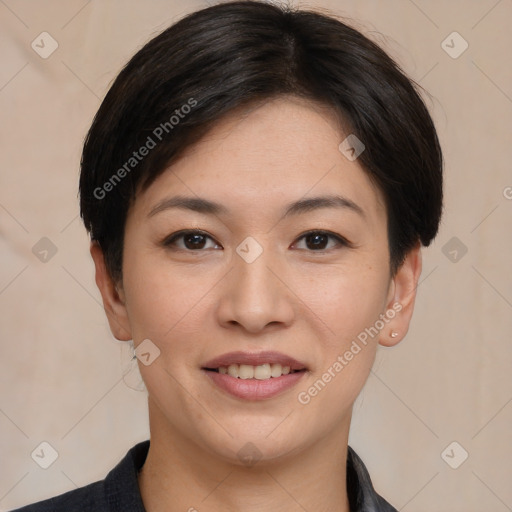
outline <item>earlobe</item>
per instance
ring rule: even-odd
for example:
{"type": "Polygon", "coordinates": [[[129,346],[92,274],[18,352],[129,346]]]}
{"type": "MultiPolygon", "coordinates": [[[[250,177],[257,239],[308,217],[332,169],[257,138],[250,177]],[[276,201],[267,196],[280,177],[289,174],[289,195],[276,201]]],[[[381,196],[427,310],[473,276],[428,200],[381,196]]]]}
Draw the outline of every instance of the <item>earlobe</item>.
{"type": "Polygon", "coordinates": [[[110,326],[111,331],[115,338],[122,341],[127,341],[132,339],[130,325],[124,300],[118,287],[112,278],[106,266],[104,255],[100,245],[95,241],[91,241],[90,251],[95,267],[95,280],[101,294],[105,312],[110,326]]]}
{"type": "Polygon", "coordinates": [[[397,344],[404,338],[407,333],[412,316],[414,308],[417,287],[422,268],[421,247],[419,241],[407,254],[402,264],[396,273],[393,279],[391,296],[387,306],[388,312],[395,311],[393,317],[379,335],[379,343],[384,346],[393,346],[397,344]]]}

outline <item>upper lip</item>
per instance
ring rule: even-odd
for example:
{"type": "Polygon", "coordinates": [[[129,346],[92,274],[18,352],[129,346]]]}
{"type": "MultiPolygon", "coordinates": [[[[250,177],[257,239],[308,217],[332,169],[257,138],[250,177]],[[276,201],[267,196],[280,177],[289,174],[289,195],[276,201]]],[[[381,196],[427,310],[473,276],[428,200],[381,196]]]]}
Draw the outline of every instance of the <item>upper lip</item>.
{"type": "Polygon", "coordinates": [[[291,370],[299,370],[306,369],[306,365],[303,363],[287,355],[273,351],[266,351],[254,353],[240,351],[236,351],[221,355],[210,360],[203,365],[203,368],[216,369],[220,367],[227,367],[232,364],[242,364],[256,366],[264,364],[280,364],[283,366],[289,366],[291,370]]]}

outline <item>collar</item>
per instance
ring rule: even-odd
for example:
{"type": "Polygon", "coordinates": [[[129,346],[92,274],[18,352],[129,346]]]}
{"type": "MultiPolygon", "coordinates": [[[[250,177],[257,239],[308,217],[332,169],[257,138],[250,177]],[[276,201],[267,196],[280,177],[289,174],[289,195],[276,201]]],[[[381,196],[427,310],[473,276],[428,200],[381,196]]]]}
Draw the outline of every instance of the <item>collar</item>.
{"type": "MultiPolygon", "coordinates": [[[[146,459],[151,441],[147,440],[134,446],[114,469],[112,469],[105,479],[105,496],[111,512],[125,512],[129,510],[133,512],[145,512],[138,484],[137,473],[142,467],[146,459]]],[[[351,512],[398,512],[390,504],[377,494],[373,487],[369,474],[363,462],[352,448],[348,445],[347,456],[347,490],[351,512]]]]}

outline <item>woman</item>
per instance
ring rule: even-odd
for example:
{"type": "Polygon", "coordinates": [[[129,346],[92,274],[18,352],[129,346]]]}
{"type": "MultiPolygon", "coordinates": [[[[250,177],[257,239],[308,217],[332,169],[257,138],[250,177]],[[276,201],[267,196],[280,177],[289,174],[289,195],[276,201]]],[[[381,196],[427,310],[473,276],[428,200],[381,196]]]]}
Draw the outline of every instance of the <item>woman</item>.
{"type": "Polygon", "coordinates": [[[395,511],[374,489],[364,463],[348,445],[352,407],[371,370],[378,344],[392,347],[405,337],[411,317],[421,265],[421,245],[427,246],[436,235],[442,208],[442,156],[433,122],[412,83],[379,47],[335,17],[251,1],[224,3],[192,13],[146,44],[119,74],[98,111],[84,145],[80,182],[81,215],[91,236],[91,253],[110,328],[117,339],[132,342],[148,395],[151,440],[135,445],[104,480],[19,510],[26,511],[133,511],[256,510],[395,511]]]}

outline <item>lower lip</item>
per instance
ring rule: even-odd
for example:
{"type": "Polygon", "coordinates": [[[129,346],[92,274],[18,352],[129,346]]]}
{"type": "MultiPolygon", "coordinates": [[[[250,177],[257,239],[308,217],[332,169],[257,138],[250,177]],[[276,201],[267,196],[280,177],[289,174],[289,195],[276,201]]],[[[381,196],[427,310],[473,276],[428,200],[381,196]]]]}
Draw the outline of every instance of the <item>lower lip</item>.
{"type": "Polygon", "coordinates": [[[232,377],[226,374],[221,374],[217,372],[203,370],[213,382],[217,386],[233,396],[247,400],[261,400],[271,398],[293,387],[304,375],[307,371],[299,371],[278,377],[262,380],[254,379],[243,379],[232,377]]]}

